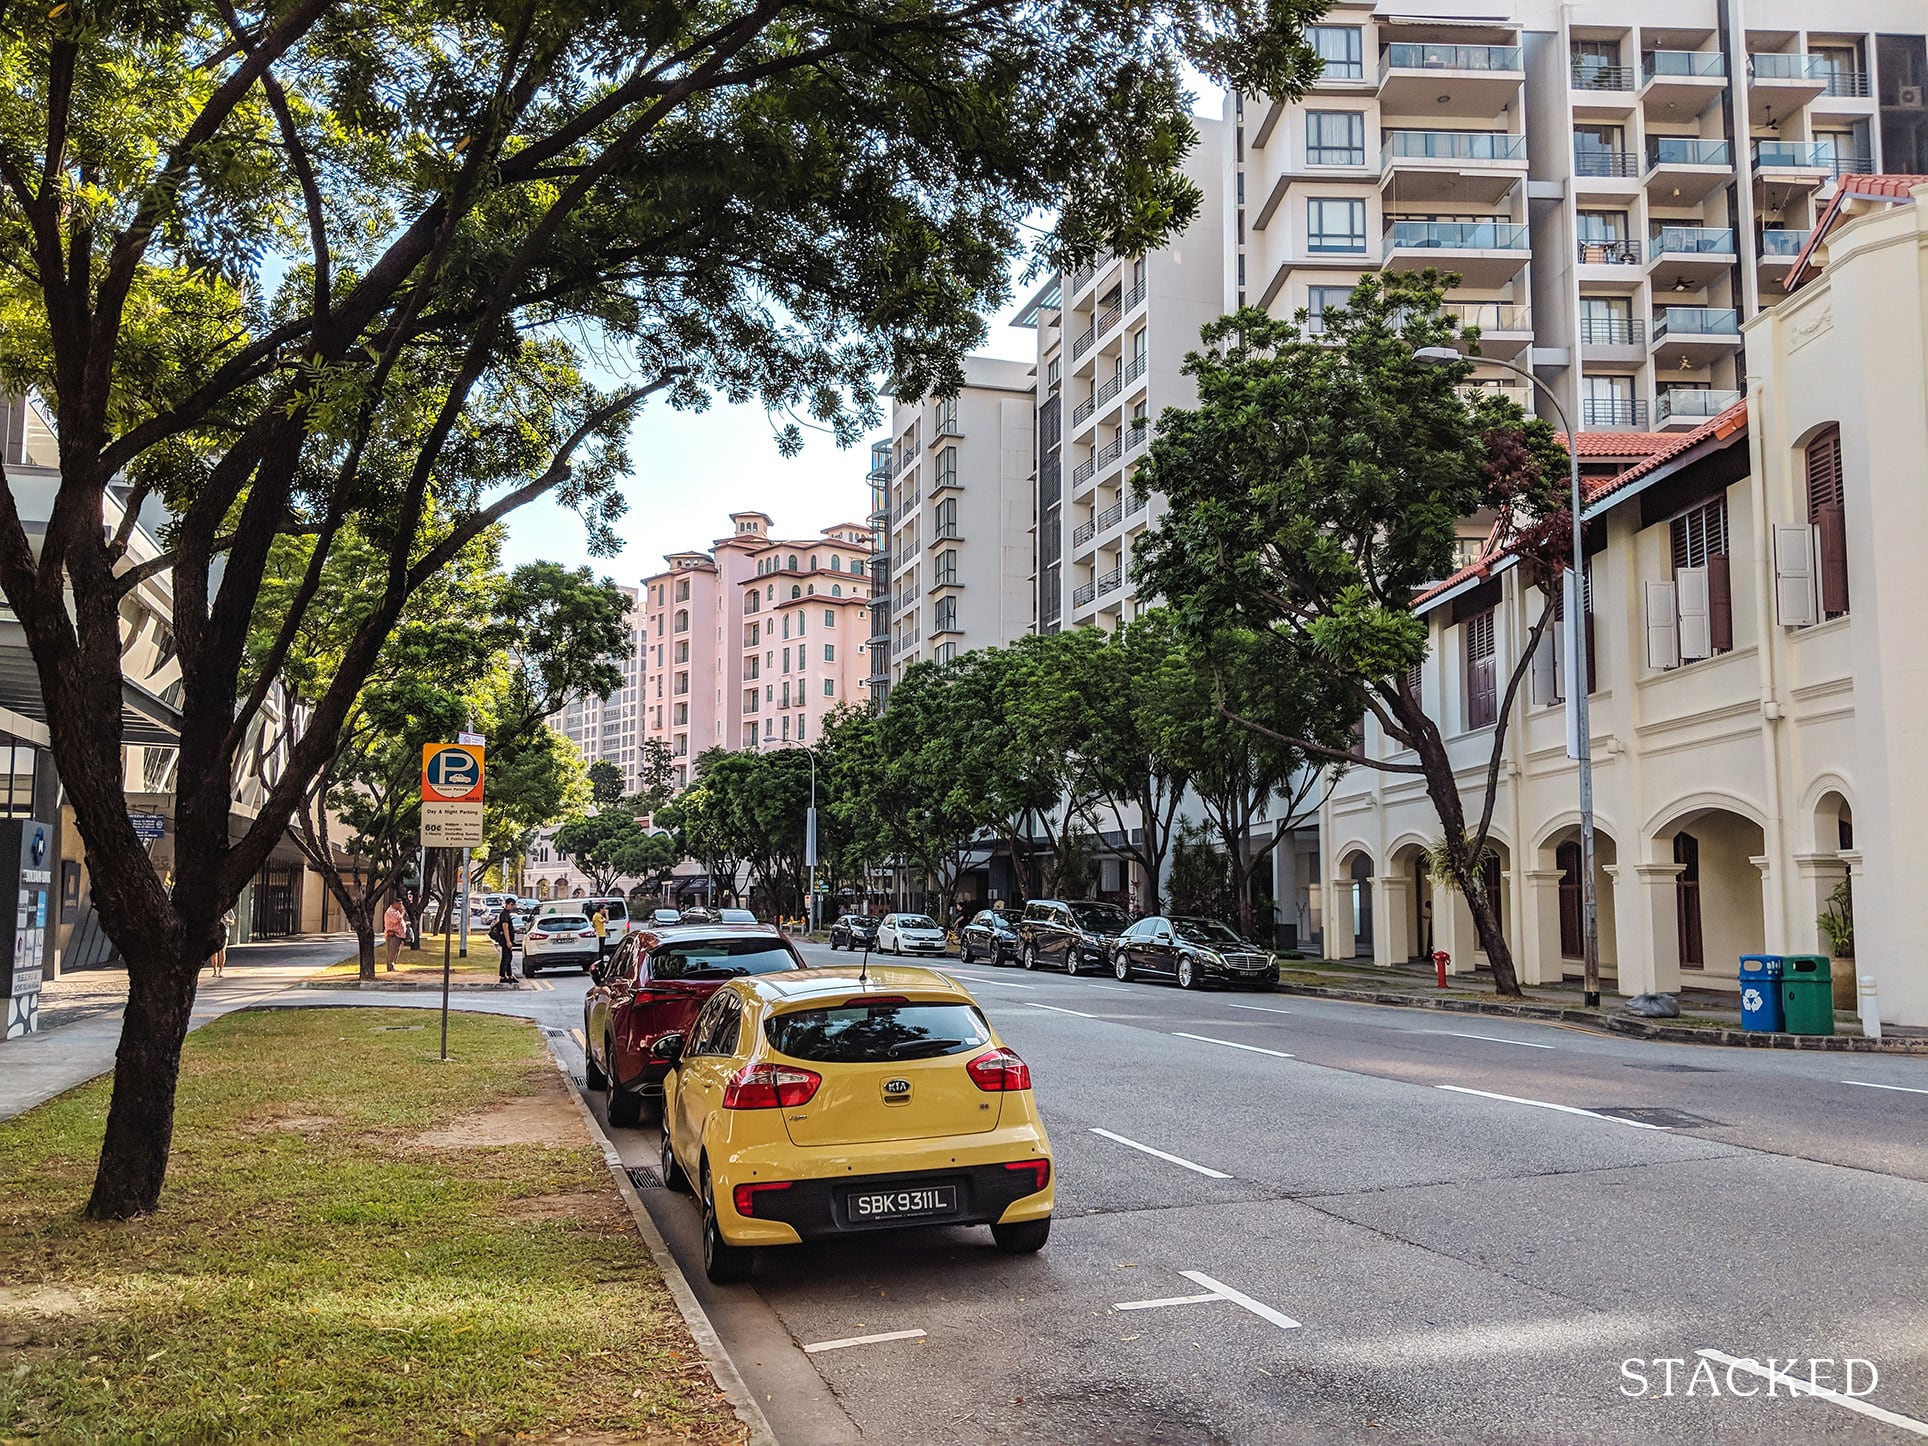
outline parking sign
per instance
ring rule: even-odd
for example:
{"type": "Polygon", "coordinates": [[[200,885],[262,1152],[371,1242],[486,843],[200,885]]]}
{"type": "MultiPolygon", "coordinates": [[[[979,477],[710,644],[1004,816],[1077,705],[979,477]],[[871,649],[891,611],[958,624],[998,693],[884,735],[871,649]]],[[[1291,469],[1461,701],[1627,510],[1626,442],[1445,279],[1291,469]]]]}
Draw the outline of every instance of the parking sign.
{"type": "Polygon", "coordinates": [[[450,802],[479,802],[483,799],[484,747],[473,744],[436,743],[423,745],[422,798],[425,803],[450,802]]]}

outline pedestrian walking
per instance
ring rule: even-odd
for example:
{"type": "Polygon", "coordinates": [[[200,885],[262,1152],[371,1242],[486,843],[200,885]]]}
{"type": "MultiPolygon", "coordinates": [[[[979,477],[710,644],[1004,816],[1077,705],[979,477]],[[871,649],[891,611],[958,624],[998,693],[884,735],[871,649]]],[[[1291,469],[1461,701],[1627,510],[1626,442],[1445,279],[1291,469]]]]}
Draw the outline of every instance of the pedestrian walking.
{"type": "Polygon", "coordinates": [[[504,907],[489,928],[488,935],[497,945],[499,952],[499,983],[508,984],[515,982],[513,956],[516,943],[515,924],[512,911],[504,907]]]}
{"type": "Polygon", "coordinates": [[[596,936],[599,963],[606,957],[608,918],[604,904],[597,903],[591,915],[591,922],[596,936]]]}
{"type": "Polygon", "coordinates": [[[224,972],[228,945],[231,932],[236,921],[236,913],[231,909],[223,913],[220,923],[222,932],[219,946],[209,958],[213,979],[220,979],[224,972]]]}
{"type": "Polygon", "coordinates": [[[386,969],[390,972],[395,972],[397,959],[408,933],[408,915],[399,898],[392,900],[384,914],[383,929],[386,952],[386,969]]]}

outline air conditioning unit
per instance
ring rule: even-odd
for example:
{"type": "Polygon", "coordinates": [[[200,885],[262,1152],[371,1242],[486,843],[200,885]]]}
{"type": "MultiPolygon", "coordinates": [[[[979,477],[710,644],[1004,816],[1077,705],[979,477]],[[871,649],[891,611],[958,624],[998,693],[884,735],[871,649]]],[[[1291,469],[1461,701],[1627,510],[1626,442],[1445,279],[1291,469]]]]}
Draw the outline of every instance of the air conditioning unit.
{"type": "Polygon", "coordinates": [[[1924,108],[1924,86],[1917,85],[1904,85],[1897,88],[1897,107],[1904,108],[1919,109],[1924,108]]]}

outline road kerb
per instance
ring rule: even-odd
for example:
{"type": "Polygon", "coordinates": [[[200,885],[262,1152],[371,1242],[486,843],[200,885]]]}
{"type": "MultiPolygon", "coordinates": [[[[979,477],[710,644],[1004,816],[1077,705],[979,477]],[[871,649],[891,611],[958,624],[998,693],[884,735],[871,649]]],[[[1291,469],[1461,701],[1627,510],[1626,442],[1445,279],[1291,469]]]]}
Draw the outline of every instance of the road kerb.
{"type": "Polygon", "coordinates": [[[597,1141],[613,1181],[694,1340],[704,1356],[716,1384],[746,1430],[746,1446],[777,1446],[777,1439],[758,1402],[728,1352],[657,1227],[651,1219],[612,1142],[575,1087],[569,1068],[555,1046],[555,1038],[544,1034],[554,1062],[593,1139],[597,1141]]]}

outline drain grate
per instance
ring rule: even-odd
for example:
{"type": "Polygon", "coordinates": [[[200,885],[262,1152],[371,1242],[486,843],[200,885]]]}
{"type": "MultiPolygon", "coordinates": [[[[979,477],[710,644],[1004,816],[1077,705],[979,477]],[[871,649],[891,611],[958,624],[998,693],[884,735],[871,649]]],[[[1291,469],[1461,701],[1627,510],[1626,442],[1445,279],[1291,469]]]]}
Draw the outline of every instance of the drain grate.
{"type": "Polygon", "coordinates": [[[1629,1107],[1596,1106],[1590,1107],[1594,1113],[1618,1119],[1670,1129],[1688,1129],[1718,1125],[1719,1122],[1682,1111],[1664,1107],[1629,1107]]]}
{"type": "Polygon", "coordinates": [[[626,1167],[626,1172],[633,1186],[638,1190],[662,1188],[662,1181],[656,1169],[649,1167],[626,1167]]]}
{"type": "Polygon", "coordinates": [[[1620,1061],[1627,1067],[1659,1072],[1692,1073],[1718,1073],[1723,1071],[1714,1067],[1659,1061],[1620,1061]]]}

